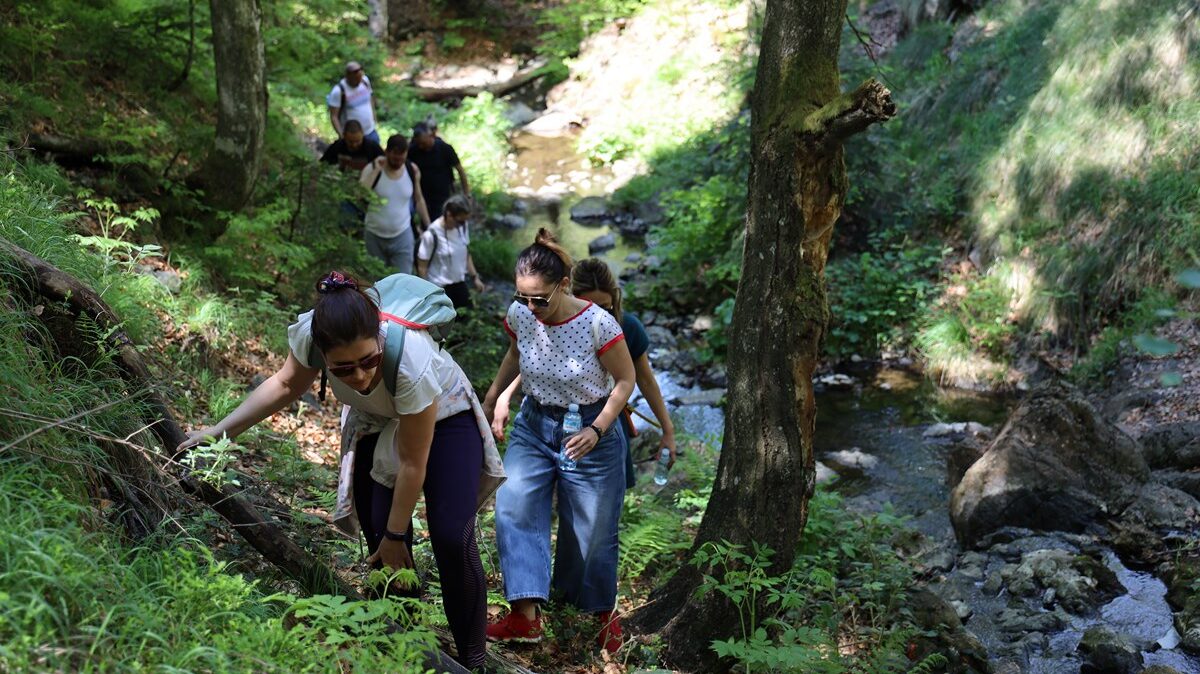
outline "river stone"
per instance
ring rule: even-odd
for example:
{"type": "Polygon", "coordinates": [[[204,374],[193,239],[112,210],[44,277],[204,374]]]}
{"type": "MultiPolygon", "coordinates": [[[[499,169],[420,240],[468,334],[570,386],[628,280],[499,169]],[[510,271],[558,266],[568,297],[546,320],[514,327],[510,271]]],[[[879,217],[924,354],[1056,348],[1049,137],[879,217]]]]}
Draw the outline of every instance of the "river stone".
{"type": "Polygon", "coordinates": [[[1142,670],[1143,658],[1138,648],[1126,635],[1116,633],[1104,626],[1094,626],[1085,631],[1077,649],[1083,661],[1079,674],[1133,674],[1142,670]]]}
{"type": "Polygon", "coordinates": [[[726,389],[702,389],[704,390],[688,391],[684,392],[674,398],[672,402],[682,406],[695,405],[712,406],[716,406],[720,405],[726,394],[726,389]]]}
{"type": "Polygon", "coordinates": [[[649,342],[655,349],[672,349],[676,347],[678,341],[674,332],[666,328],[655,325],[646,325],[645,328],[649,342]]]}
{"type": "Polygon", "coordinates": [[[930,438],[944,437],[954,435],[982,435],[991,433],[991,429],[981,423],[970,421],[972,422],[942,423],[937,423],[933,424],[923,432],[923,437],[930,438]]]}
{"type": "Polygon", "coordinates": [[[492,221],[495,225],[509,229],[515,230],[520,229],[526,226],[527,222],[523,216],[514,213],[512,214],[507,214],[495,217],[492,221]]]}
{"type": "Polygon", "coordinates": [[[1041,595],[1042,604],[1050,606],[1057,602],[1069,611],[1076,614],[1085,612],[1120,593],[1122,587],[1114,573],[1103,564],[1089,557],[1058,549],[1044,549],[1024,554],[1019,564],[1006,566],[1002,573],[1010,592],[1015,595],[1031,597],[1041,595]]]}
{"type": "Polygon", "coordinates": [[[1189,528],[1200,522],[1200,502],[1194,497],[1182,491],[1162,484],[1151,483],[1143,486],[1136,500],[1122,515],[1122,521],[1140,524],[1152,530],[1177,529],[1189,528]]]}
{"type": "MultiPolygon", "coordinates": [[[[840,475],[850,477],[857,477],[875,469],[879,462],[878,458],[864,452],[859,447],[853,447],[849,449],[833,451],[824,455],[822,459],[828,466],[840,475]]],[[[951,553],[950,568],[953,568],[953,553],[951,553]]]]}
{"type": "Polygon", "coordinates": [[[984,453],[986,449],[986,443],[980,437],[968,435],[951,445],[946,458],[946,483],[951,489],[959,483],[967,471],[984,453]]]}
{"type": "Polygon", "coordinates": [[[820,485],[831,482],[837,478],[837,474],[831,469],[820,461],[816,461],[815,464],[816,484],[820,485]]]}
{"type": "Polygon", "coordinates": [[[960,543],[971,545],[990,532],[1007,525],[1047,530],[1079,531],[1098,518],[1120,512],[1137,497],[1137,487],[1148,479],[1149,471],[1134,440],[1112,424],[1101,419],[1089,403],[1072,385],[1052,380],[1037,387],[1017,409],[982,457],[969,469],[952,492],[950,502],[951,520],[960,543]]]}
{"type": "Polygon", "coordinates": [[[1140,674],[1181,674],[1177,669],[1164,665],[1155,665],[1142,670],[1140,674]]]}
{"type": "Polygon", "coordinates": [[[582,125],[579,116],[567,110],[557,109],[551,109],[522,127],[523,131],[542,137],[556,137],[564,134],[574,126],[582,125]]]}
{"type": "Polygon", "coordinates": [[[1040,633],[1053,632],[1061,629],[1070,623],[1070,619],[1068,615],[1060,610],[1050,611],[1044,611],[1020,605],[1007,607],[999,612],[995,620],[1000,631],[1010,635],[1022,635],[1032,633],[1040,633]]]}
{"type": "Polygon", "coordinates": [[[1143,447],[1143,455],[1147,463],[1153,468],[1176,468],[1185,470],[1200,467],[1200,422],[1175,422],[1160,425],[1142,435],[1140,439],[1143,447]]]}
{"type": "Polygon", "coordinates": [[[972,634],[964,628],[955,607],[927,588],[919,587],[909,591],[908,605],[913,621],[924,632],[913,639],[907,656],[916,660],[920,660],[935,652],[945,657],[949,664],[945,671],[959,673],[989,671],[987,648],[972,634]]]}
{"type": "Polygon", "coordinates": [[[570,208],[570,215],[571,219],[582,224],[598,224],[602,221],[612,218],[607,201],[602,197],[590,196],[582,199],[570,208]]]}
{"type": "Polygon", "coordinates": [[[1154,471],[1154,479],[1157,481],[1186,493],[1196,498],[1200,499],[1200,471],[1191,471],[1187,472],[1174,470],[1154,471]]]}
{"type": "Polygon", "coordinates": [[[518,101],[507,105],[504,112],[504,116],[511,126],[516,127],[524,126],[529,123],[538,118],[538,113],[529,106],[522,102],[518,101]]]}
{"type": "Polygon", "coordinates": [[[589,255],[595,255],[601,252],[616,248],[616,239],[613,234],[609,233],[593,239],[588,245],[589,255]]]}

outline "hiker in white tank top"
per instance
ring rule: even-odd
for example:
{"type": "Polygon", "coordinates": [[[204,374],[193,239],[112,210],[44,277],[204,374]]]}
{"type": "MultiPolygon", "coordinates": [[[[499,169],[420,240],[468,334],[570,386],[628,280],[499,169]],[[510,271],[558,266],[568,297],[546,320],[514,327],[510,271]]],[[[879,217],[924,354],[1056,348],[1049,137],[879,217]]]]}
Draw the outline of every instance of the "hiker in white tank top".
{"type": "Polygon", "coordinates": [[[417,230],[417,236],[429,226],[430,219],[420,186],[420,173],[417,167],[407,162],[408,142],[404,136],[394,135],[388,139],[384,155],[365,167],[360,176],[360,183],[373,192],[376,198],[369,206],[365,221],[364,239],[369,253],[385,262],[389,267],[404,273],[412,273],[414,253],[414,229],[412,221],[413,206],[422,224],[417,230]]]}

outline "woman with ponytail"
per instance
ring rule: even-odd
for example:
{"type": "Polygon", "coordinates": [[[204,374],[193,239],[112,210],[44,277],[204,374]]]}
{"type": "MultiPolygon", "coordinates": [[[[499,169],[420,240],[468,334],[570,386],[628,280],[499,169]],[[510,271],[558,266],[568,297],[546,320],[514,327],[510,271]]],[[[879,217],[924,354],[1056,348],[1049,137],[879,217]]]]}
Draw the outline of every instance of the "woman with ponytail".
{"type": "MultiPolygon", "coordinates": [[[[609,266],[600,258],[588,258],[575,264],[572,273],[572,292],[576,297],[591,302],[614,316],[620,324],[634,364],[637,388],[648,403],[657,420],[662,434],[661,447],[669,448],[672,466],[676,458],[676,440],[672,421],[649,360],[650,340],[645,328],[635,315],[624,310],[621,290],[609,266]]],[[[511,401],[520,385],[520,376],[498,397],[492,421],[493,434],[503,440],[503,430],[507,425],[511,401]]],[[[635,434],[630,414],[622,414],[618,428],[624,433],[626,449],[626,486],[631,489],[637,484],[630,444],[635,434]]]]}
{"type": "Polygon", "coordinates": [[[551,587],[579,611],[600,617],[598,644],[612,653],[621,646],[621,629],[615,610],[617,584],[618,528],[625,488],[625,447],[614,428],[634,386],[634,367],[619,324],[611,314],[570,293],[572,260],[547,230],[541,228],[534,243],[519,254],[516,267],[516,293],[503,324],[512,341],[483,405],[490,419],[498,397],[520,373],[525,399],[514,423],[504,460],[508,480],[497,493],[496,514],[497,541],[509,614],[487,630],[489,640],[533,643],[543,634],[539,605],[549,599],[551,587]],[[552,496],[557,488],[559,525],[552,576],[550,544],[552,496]],[[564,438],[563,421],[570,405],[578,405],[583,430],[564,438]]]}
{"type": "Polygon", "coordinates": [[[426,330],[406,328],[396,367],[394,390],[389,390],[383,373],[388,335],[387,322],[398,318],[380,312],[380,294],[375,288],[335,271],[318,281],[316,308],[303,314],[288,330],[290,352],[282,368],[249,395],[236,410],[213,426],[191,433],[180,450],[223,435],[232,438],[288,406],[309,390],[323,367],[329,374],[331,388],[344,407],[341,464],[334,524],[351,533],[364,530],[373,567],[412,568],[412,516],[419,492],[424,491],[428,529],[439,572],[447,620],[456,643],[460,662],[468,668],[483,666],[485,653],[486,585],[475,537],[475,517],[478,507],[489,498],[503,478],[503,469],[483,411],[464,372],[426,330]]]}

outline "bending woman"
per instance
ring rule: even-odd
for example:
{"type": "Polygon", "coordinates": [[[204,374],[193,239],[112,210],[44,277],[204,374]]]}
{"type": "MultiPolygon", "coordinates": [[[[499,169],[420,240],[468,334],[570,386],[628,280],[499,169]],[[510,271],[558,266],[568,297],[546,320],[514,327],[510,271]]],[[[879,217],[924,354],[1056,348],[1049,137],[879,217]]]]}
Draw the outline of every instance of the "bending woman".
{"type": "Polygon", "coordinates": [[[382,369],[388,331],[378,303],[390,288],[412,278],[399,275],[387,277],[375,288],[333,271],[317,284],[317,306],[288,328],[290,352],[282,368],[250,394],[236,410],[215,425],[192,433],[180,449],[214,438],[237,435],[291,404],[310,388],[321,369],[310,366],[310,346],[321,353],[335,395],[349,407],[343,418],[342,455],[335,524],[353,534],[361,523],[371,554],[367,562],[396,569],[412,568],[412,515],[419,492],[424,491],[429,531],[441,581],[446,616],[464,667],[480,667],[485,657],[486,586],[475,537],[475,513],[503,479],[503,470],[482,409],[466,377],[451,356],[425,330],[407,330],[397,365],[395,391],[386,390],[382,369]]]}
{"type": "MultiPolygon", "coordinates": [[[[590,302],[611,314],[619,321],[634,364],[637,387],[648,403],[660,425],[662,434],[661,444],[670,449],[672,466],[676,458],[676,442],[673,424],[655,377],[648,355],[650,344],[645,328],[636,316],[623,310],[621,290],[607,264],[598,258],[589,258],[575,264],[572,273],[572,291],[575,296],[590,302]]],[[[519,377],[498,397],[492,421],[492,431],[502,441],[512,399],[521,382],[519,377]]],[[[626,449],[626,487],[635,487],[636,480],[630,443],[634,435],[632,421],[628,415],[621,415],[619,428],[625,433],[626,449]]]]}
{"type": "Polygon", "coordinates": [[[620,626],[614,610],[617,590],[618,528],[625,489],[624,444],[613,428],[632,390],[635,371],[618,322],[604,310],[569,293],[571,260],[548,231],[541,229],[534,244],[521,251],[516,266],[516,294],[503,323],[512,341],[483,405],[490,417],[499,394],[521,373],[525,395],[504,456],[508,480],[497,494],[496,515],[497,540],[506,597],[512,608],[504,620],[487,628],[489,640],[533,642],[543,637],[538,605],[549,598],[551,586],[580,611],[600,616],[599,644],[611,652],[621,647],[620,626]],[[563,438],[563,417],[569,404],[579,404],[583,430],[563,438]],[[551,501],[557,486],[559,527],[552,579],[550,547],[551,501]],[[559,468],[559,452],[563,445],[577,464],[574,470],[559,468]]]}

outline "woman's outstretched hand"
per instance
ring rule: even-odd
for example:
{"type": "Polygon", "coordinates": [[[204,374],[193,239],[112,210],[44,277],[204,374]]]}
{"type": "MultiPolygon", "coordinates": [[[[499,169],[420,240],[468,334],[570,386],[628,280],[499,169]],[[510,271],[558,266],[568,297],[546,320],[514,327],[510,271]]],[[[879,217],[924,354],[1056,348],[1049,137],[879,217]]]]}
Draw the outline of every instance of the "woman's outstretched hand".
{"type": "Polygon", "coordinates": [[[175,451],[178,453],[191,449],[199,445],[219,439],[224,433],[215,427],[210,427],[189,432],[185,440],[179,444],[175,451]]]}

